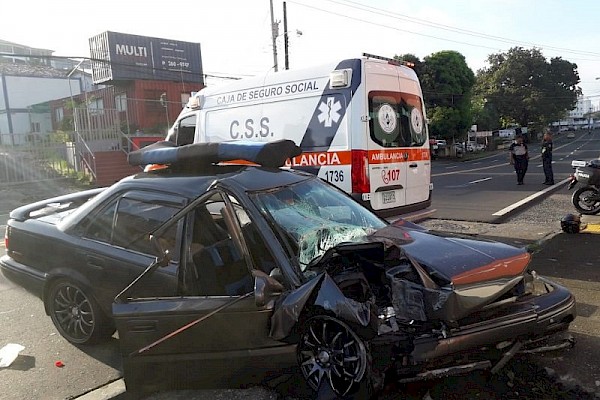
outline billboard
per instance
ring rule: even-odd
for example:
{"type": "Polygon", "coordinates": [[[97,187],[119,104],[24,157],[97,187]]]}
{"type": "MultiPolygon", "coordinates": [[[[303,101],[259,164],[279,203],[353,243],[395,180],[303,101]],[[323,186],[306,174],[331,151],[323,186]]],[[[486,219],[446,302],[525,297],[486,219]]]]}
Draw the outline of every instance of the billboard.
{"type": "Polygon", "coordinates": [[[104,83],[108,81],[147,79],[197,83],[203,84],[202,63],[201,57],[200,44],[167,39],[135,35],[107,31],[89,39],[90,51],[92,62],[92,73],[94,84],[104,83]]]}

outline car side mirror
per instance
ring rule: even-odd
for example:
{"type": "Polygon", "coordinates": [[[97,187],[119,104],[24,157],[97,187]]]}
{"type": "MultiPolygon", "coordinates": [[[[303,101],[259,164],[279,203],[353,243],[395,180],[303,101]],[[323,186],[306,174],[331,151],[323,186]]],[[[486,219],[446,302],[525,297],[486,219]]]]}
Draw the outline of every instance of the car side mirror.
{"type": "Polygon", "coordinates": [[[254,287],[255,302],[258,307],[272,308],[274,304],[274,299],[282,293],[285,289],[283,285],[274,278],[259,270],[253,270],[252,273],[255,282],[254,287]]]}

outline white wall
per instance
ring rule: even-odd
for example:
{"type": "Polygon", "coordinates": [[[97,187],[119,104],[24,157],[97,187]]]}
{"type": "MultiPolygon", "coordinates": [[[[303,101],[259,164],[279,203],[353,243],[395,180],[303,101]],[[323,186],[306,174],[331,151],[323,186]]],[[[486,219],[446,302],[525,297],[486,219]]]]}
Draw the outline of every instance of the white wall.
{"type": "Polygon", "coordinates": [[[51,78],[33,77],[11,76],[6,76],[6,88],[9,100],[9,105],[11,109],[24,109],[29,106],[51,100],[69,97],[71,93],[75,95],[80,93],[80,81],[71,79],[71,87],[69,87],[69,79],[65,78],[51,78]]]}

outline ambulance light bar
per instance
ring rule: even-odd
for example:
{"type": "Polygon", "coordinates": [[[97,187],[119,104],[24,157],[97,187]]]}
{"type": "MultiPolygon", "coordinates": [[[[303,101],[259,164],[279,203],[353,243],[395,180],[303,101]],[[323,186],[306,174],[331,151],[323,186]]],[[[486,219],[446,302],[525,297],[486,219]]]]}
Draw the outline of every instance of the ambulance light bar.
{"type": "Polygon", "coordinates": [[[389,64],[394,65],[403,65],[409,67],[414,67],[414,63],[408,61],[393,59],[381,56],[379,56],[367,53],[363,53],[363,57],[372,58],[387,61],[389,64]]]}
{"type": "Polygon", "coordinates": [[[352,73],[352,69],[344,69],[342,70],[335,70],[330,73],[330,88],[338,88],[349,87],[350,85],[352,73]]]}

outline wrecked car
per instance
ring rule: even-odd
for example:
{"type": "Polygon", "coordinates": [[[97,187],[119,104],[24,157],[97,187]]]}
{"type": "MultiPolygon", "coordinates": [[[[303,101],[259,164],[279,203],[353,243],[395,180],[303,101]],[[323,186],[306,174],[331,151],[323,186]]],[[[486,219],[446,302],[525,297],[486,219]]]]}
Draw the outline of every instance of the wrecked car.
{"type": "MultiPolygon", "coordinates": [[[[131,154],[132,164],[161,163],[160,167],[121,181],[64,216],[58,226],[58,242],[71,232],[85,242],[89,216],[111,208],[111,217],[106,220],[108,236],[89,240],[111,240],[123,263],[124,252],[136,253],[136,267],[150,260],[143,269],[129,269],[124,275],[90,281],[85,271],[46,270],[47,281],[69,282],[104,313],[102,323],[118,330],[125,379],[128,391],[151,391],[208,384],[219,386],[230,384],[232,378],[251,381],[262,371],[275,371],[297,365],[309,387],[319,394],[365,397],[379,390],[387,380],[410,382],[482,369],[499,370],[514,354],[559,349],[573,344],[567,330],[575,315],[575,299],[567,289],[527,269],[530,255],[523,249],[499,243],[435,234],[405,220],[389,224],[331,185],[310,174],[277,168],[300,150],[288,140],[274,143],[246,145],[242,143],[194,144],[173,148],[164,141],[131,154]],[[157,207],[172,206],[163,223],[126,225],[130,230],[122,247],[112,239],[118,237],[123,203],[132,196],[152,203],[150,215],[127,208],[132,216],[153,215],[157,207]],[[111,310],[107,311],[103,293],[116,294],[111,310]],[[215,165],[227,160],[246,160],[242,165],[215,165]],[[144,242],[144,248],[130,249],[128,243],[144,242]]],[[[9,223],[8,250],[0,265],[14,265],[16,230],[27,221],[9,223]]],[[[62,314],[48,306],[58,321],[62,314]]],[[[26,250],[20,247],[18,257],[26,250]]]]}

